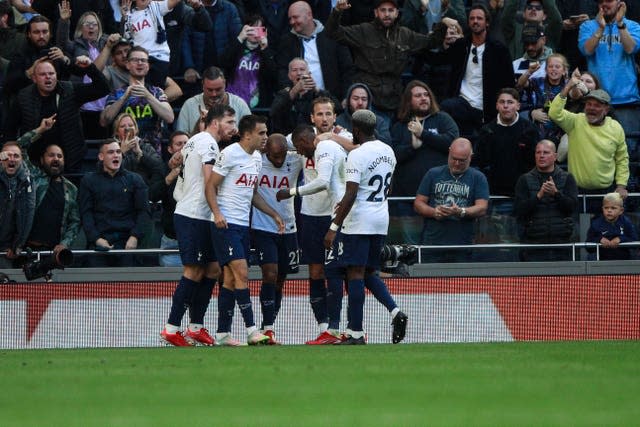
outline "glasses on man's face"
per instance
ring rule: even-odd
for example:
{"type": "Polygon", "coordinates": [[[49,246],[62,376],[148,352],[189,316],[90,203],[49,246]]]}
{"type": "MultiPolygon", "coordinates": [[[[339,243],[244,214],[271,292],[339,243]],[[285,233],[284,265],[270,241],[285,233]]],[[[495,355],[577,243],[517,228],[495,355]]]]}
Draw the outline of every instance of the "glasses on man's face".
{"type": "Polygon", "coordinates": [[[479,63],[477,53],[477,49],[478,48],[474,47],[471,50],[471,52],[473,56],[472,61],[474,64],[478,64],[479,63]]]}
{"type": "Polygon", "coordinates": [[[528,4],[526,7],[526,9],[531,10],[541,11],[543,10],[543,6],[542,5],[534,4],[528,4]]]}
{"type": "Polygon", "coordinates": [[[84,22],[82,25],[85,27],[97,27],[98,25],[98,23],[96,22],[84,22]]]}
{"type": "Polygon", "coordinates": [[[146,58],[129,58],[128,61],[134,63],[142,63],[140,64],[148,63],[148,59],[146,58]]]}

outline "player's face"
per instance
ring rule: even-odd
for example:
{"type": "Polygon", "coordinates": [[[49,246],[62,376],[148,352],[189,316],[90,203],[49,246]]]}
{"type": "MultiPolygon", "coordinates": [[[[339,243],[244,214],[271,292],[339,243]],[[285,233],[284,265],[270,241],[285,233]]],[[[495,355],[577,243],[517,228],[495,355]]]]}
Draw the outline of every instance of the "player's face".
{"type": "Polygon", "coordinates": [[[130,53],[127,63],[127,69],[132,77],[139,79],[144,77],[148,74],[149,70],[149,62],[148,56],[144,52],[137,51],[130,53]]]}
{"type": "Polygon", "coordinates": [[[41,159],[41,163],[43,168],[47,174],[52,177],[57,177],[63,174],[64,170],[64,156],[62,150],[59,146],[55,145],[50,145],[46,150],[41,159]]]}
{"type": "Polygon", "coordinates": [[[589,124],[594,125],[601,123],[604,119],[609,110],[609,106],[596,100],[592,99],[587,99],[585,103],[584,113],[586,117],[589,124]]]}
{"type": "Polygon", "coordinates": [[[214,105],[222,103],[224,99],[224,95],[226,90],[226,84],[225,80],[221,78],[218,78],[214,80],[204,79],[203,82],[203,101],[208,108],[214,105]]]}
{"type": "Polygon", "coordinates": [[[302,155],[308,158],[313,158],[315,150],[314,141],[314,137],[310,135],[299,136],[296,140],[292,141],[294,145],[298,154],[302,155]]]}
{"type": "Polygon", "coordinates": [[[267,132],[267,128],[266,124],[262,123],[257,123],[255,127],[249,134],[249,138],[251,142],[251,148],[261,151],[264,150],[268,137],[267,132]]]}
{"type": "Polygon", "coordinates": [[[479,9],[474,9],[469,12],[468,24],[473,34],[481,34],[487,30],[488,26],[485,15],[483,10],[479,9]]]}
{"type": "Polygon", "coordinates": [[[544,11],[542,3],[538,1],[532,1],[525,6],[524,15],[525,20],[529,22],[542,22],[546,19],[546,15],[544,11]]]}
{"type": "Polygon", "coordinates": [[[99,160],[103,162],[103,167],[104,171],[112,175],[116,173],[119,169],[121,165],[122,157],[122,152],[118,143],[114,142],[112,143],[103,145],[101,148],[98,156],[99,160]]]}
{"type": "Polygon", "coordinates": [[[606,200],[608,201],[603,201],[602,211],[604,216],[607,221],[611,222],[615,222],[618,218],[624,211],[623,207],[619,204],[615,202],[606,200]]]}
{"type": "Polygon", "coordinates": [[[374,14],[377,19],[381,22],[384,27],[391,27],[394,23],[398,17],[399,12],[397,8],[394,4],[390,2],[386,2],[381,4],[378,8],[374,9],[374,14]]]}
{"type": "Polygon", "coordinates": [[[555,149],[551,144],[544,143],[536,145],[535,156],[535,160],[537,169],[547,172],[552,171],[554,167],[557,156],[555,149]]]}
{"type": "Polygon", "coordinates": [[[411,109],[415,115],[424,116],[428,115],[431,108],[431,101],[429,93],[425,88],[418,86],[411,89],[411,109]]]}
{"type": "Polygon", "coordinates": [[[176,135],[171,141],[171,142],[167,148],[167,151],[171,154],[173,154],[181,150],[184,146],[188,140],[188,136],[186,135],[176,135]]]}
{"type": "Polygon", "coordinates": [[[368,105],[368,94],[366,90],[362,88],[355,88],[351,93],[349,100],[349,105],[351,112],[358,111],[356,110],[366,109],[368,105]]]}
{"type": "Polygon", "coordinates": [[[125,69],[127,68],[127,57],[131,47],[126,45],[122,45],[117,47],[114,51],[112,55],[112,61],[118,68],[125,69]]]}
{"type": "Polygon", "coordinates": [[[315,127],[318,129],[319,133],[323,133],[328,132],[332,130],[335,122],[335,114],[332,105],[328,103],[320,103],[315,105],[311,116],[311,120],[315,127]]]}
{"type": "Polygon", "coordinates": [[[518,111],[520,107],[520,103],[509,94],[501,94],[498,99],[496,105],[497,110],[499,114],[501,121],[505,123],[511,123],[515,118],[518,111]]]}
{"type": "Polygon", "coordinates": [[[57,76],[56,71],[53,65],[49,62],[44,62],[37,65],[32,78],[39,92],[46,94],[53,92],[57,84],[57,76]]]}
{"type": "Polygon", "coordinates": [[[16,173],[20,166],[22,162],[22,156],[21,151],[19,147],[14,145],[3,147],[2,152],[0,152],[0,157],[3,169],[8,176],[12,176],[16,173]]]}
{"type": "Polygon", "coordinates": [[[451,146],[449,151],[448,162],[449,168],[452,174],[461,174],[466,171],[469,167],[471,160],[472,155],[470,147],[457,144],[451,146]]]}
{"type": "Polygon", "coordinates": [[[231,115],[225,114],[218,122],[218,140],[224,142],[229,142],[232,138],[238,131],[236,122],[235,115],[231,115]]]}
{"type": "Polygon", "coordinates": [[[45,48],[48,44],[51,38],[49,24],[46,22],[38,22],[32,24],[29,28],[27,35],[30,42],[35,46],[40,49],[45,48]]]}
{"type": "Polygon", "coordinates": [[[564,76],[567,70],[566,69],[563,62],[560,58],[554,57],[548,59],[546,65],[546,71],[547,77],[552,84],[558,84],[564,76]]]}

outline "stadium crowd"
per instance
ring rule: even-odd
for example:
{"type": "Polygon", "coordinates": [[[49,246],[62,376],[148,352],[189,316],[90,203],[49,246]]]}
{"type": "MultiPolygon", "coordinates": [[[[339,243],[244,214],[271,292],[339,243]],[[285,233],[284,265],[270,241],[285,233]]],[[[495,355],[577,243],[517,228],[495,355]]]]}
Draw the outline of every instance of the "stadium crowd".
{"type": "MultiPolygon", "coordinates": [[[[304,156],[303,144],[333,139],[346,153],[354,148],[353,116],[360,109],[374,112],[376,137],[391,147],[397,162],[392,180],[381,183],[389,196],[402,198],[389,204],[391,242],[415,244],[469,244],[479,241],[477,219],[490,214],[500,231],[516,223],[510,232],[526,243],[554,243],[575,241],[579,194],[608,196],[588,199],[587,212],[603,215],[594,219],[595,230],[611,226],[621,235],[630,225],[614,227],[605,207],[621,203],[608,193],[618,193],[623,203],[636,180],[637,141],[640,136],[640,95],[638,77],[640,42],[640,2],[613,0],[359,0],[160,0],[1,0],[0,5],[0,116],[2,145],[0,177],[0,251],[6,252],[5,267],[26,248],[55,251],[69,247],[97,250],[178,247],[173,219],[176,192],[183,191],[184,148],[192,138],[207,130],[207,114],[217,105],[231,108],[236,128],[224,130],[230,134],[214,138],[221,149],[243,138],[237,127],[244,117],[267,115],[268,135],[284,135],[289,151],[297,151],[313,164],[313,149],[304,156]]],[[[256,187],[270,186],[304,197],[340,201],[327,182],[310,184],[323,170],[307,174],[309,163],[294,168],[305,175],[276,182],[261,174],[256,187]]],[[[282,275],[267,269],[269,302],[281,288],[282,275]]],[[[110,266],[154,262],[122,255],[109,260],[110,266]]],[[[554,251],[521,254],[521,259],[560,259],[562,255],[554,251]]],[[[328,230],[333,207],[329,203],[322,212],[325,222],[307,225],[328,230]]],[[[466,252],[436,255],[434,259],[445,261],[470,259],[466,252]]],[[[182,265],[176,257],[161,256],[161,265],[182,265]]],[[[596,240],[593,231],[588,240],[615,247],[615,239],[596,240]]],[[[320,267],[310,270],[312,280],[325,280],[320,267]]],[[[264,158],[279,155],[264,147],[263,164],[277,164],[264,158]]],[[[617,251],[615,257],[631,257],[630,251],[617,251]]],[[[289,218],[286,233],[297,230],[289,218]]],[[[296,162],[286,157],[287,169],[296,162]]],[[[302,216],[309,214],[303,200],[302,216]]]]}

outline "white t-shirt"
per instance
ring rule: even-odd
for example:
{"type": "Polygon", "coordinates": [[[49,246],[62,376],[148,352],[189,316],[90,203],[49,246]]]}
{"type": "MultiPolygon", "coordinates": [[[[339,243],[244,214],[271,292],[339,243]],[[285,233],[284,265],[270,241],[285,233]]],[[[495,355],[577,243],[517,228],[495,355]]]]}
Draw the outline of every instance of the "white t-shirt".
{"type": "Polygon", "coordinates": [[[244,226],[249,226],[249,217],[253,195],[262,166],[261,154],[257,151],[252,154],[247,153],[239,143],[234,143],[222,150],[212,171],[225,177],[218,190],[217,202],[220,210],[228,223],[244,226]]]}
{"type": "MultiPolygon", "coordinates": [[[[483,56],[485,44],[475,47],[472,44],[472,50],[476,48],[477,63],[473,62],[474,55],[470,52],[467,62],[465,74],[461,84],[460,93],[461,97],[468,101],[473,108],[481,110],[483,109],[483,71],[482,73],[483,56]]],[[[491,78],[491,76],[487,76],[487,78],[491,78]]]]}
{"type": "MultiPolygon", "coordinates": [[[[285,233],[293,233],[297,231],[295,219],[294,204],[294,197],[277,202],[276,194],[279,190],[284,189],[294,188],[303,164],[303,157],[293,152],[289,152],[282,167],[278,168],[273,165],[268,159],[266,154],[262,154],[262,167],[258,183],[258,187],[257,191],[269,206],[273,208],[281,217],[285,223],[285,233]]],[[[255,207],[252,211],[252,217],[251,228],[274,233],[278,232],[277,226],[271,217],[255,207]]]]}
{"type": "Polygon", "coordinates": [[[346,169],[346,182],[357,182],[359,186],[354,205],[344,221],[342,230],[344,234],[386,235],[388,230],[389,218],[387,197],[390,189],[391,181],[396,164],[396,160],[392,147],[378,140],[366,142],[348,154],[346,169]]]}
{"type": "Polygon", "coordinates": [[[206,200],[204,192],[204,178],[202,168],[205,164],[216,160],[219,154],[219,148],[217,143],[213,136],[207,132],[200,132],[189,139],[181,151],[183,158],[183,166],[182,175],[183,179],[182,188],[182,198],[178,201],[174,212],[187,217],[196,219],[211,220],[211,211],[206,200]]]}
{"type": "Polygon", "coordinates": [[[134,45],[143,47],[148,51],[150,56],[158,60],[168,62],[170,57],[170,49],[166,40],[160,44],[156,43],[158,28],[159,24],[164,30],[163,16],[171,11],[168,6],[168,0],[151,1],[146,9],[140,10],[133,8],[127,17],[125,25],[125,38],[129,40],[133,40],[134,45]]]}

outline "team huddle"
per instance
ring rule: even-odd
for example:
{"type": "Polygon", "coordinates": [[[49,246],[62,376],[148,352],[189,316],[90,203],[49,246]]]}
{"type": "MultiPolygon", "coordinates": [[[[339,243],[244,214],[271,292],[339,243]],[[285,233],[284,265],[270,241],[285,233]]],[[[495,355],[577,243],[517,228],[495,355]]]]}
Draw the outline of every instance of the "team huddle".
{"type": "Polygon", "coordinates": [[[330,99],[320,97],[313,102],[311,119],[314,126],[300,125],[291,135],[267,134],[266,118],[254,115],[244,116],[236,126],[235,111],[227,106],[217,105],[211,108],[203,119],[203,131],[191,137],[177,156],[184,166],[173,195],[177,202],[174,221],[184,271],[173,295],[168,321],[160,335],[165,342],[175,346],[208,345],[238,346],[246,344],[230,335],[236,302],[243,318],[249,345],[277,344],[274,326],[282,301],[284,283],[288,273],[297,272],[299,260],[309,266],[309,295],[311,307],[318,326],[318,337],[305,342],[310,345],[337,344],[350,345],[367,343],[363,326],[365,287],[387,308],[392,319],[392,343],[399,343],[405,337],[408,318],[399,308],[378,274],[381,253],[389,223],[387,199],[396,162],[393,150],[375,137],[376,115],[368,110],[354,112],[352,133],[335,126],[334,105],[330,99]],[[256,325],[248,284],[248,260],[252,243],[263,274],[260,295],[262,322],[259,330],[256,325]],[[204,326],[204,319],[215,285],[219,281],[217,333],[211,335],[204,326]],[[339,328],[345,284],[348,290],[348,323],[345,332],[339,328]],[[301,244],[299,249],[294,200],[295,195],[302,197],[300,214],[301,244]],[[188,309],[190,322],[184,331],[179,328],[188,309]],[[237,132],[240,141],[228,145],[237,132]],[[300,171],[305,183],[298,186],[300,171]]]}

